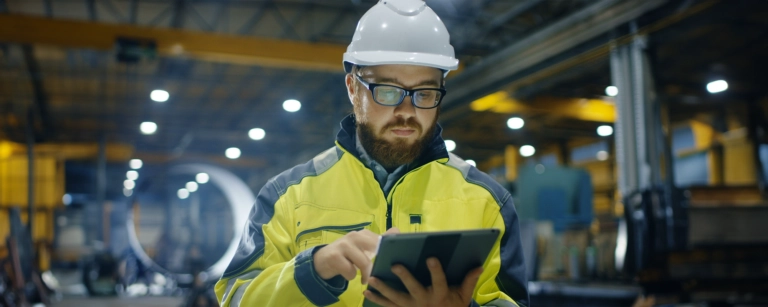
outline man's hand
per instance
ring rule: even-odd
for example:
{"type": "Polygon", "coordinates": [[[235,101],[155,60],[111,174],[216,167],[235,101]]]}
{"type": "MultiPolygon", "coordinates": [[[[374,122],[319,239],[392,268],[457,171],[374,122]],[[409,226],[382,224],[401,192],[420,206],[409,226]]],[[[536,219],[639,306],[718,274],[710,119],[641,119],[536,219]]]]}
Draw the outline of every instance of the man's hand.
{"type": "MultiPolygon", "coordinates": [[[[368,230],[363,230],[349,233],[332,243],[319,249],[313,256],[314,268],[320,277],[327,280],[339,275],[343,276],[347,280],[355,279],[357,270],[361,271],[361,283],[365,285],[368,281],[372,267],[371,258],[374,256],[379,244],[379,235],[368,230]]],[[[383,235],[399,233],[399,228],[393,227],[383,235]]]]}
{"type": "Polygon", "coordinates": [[[379,291],[381,295],[376,294],[369,290],[365,290],[364,294],[367,299],[382,306],[389,307],[432,306],[455,306],[464,307],[469,306],[475,286],[478,281],[483,269],[480,267],[469,272],[466,276],[460,287],[449,287],[443,270],[439,261],[435,258],[429,258],[427,262],[431,275],[432,285],[426,288],[416,280],[406,268],[401,265],[396,265],[392,267],[393,273],[398,276],[406,287],[409,293],[400,292],[389,287],[380,280],[374,277],[370,278],[370,285],[379,291]]]}

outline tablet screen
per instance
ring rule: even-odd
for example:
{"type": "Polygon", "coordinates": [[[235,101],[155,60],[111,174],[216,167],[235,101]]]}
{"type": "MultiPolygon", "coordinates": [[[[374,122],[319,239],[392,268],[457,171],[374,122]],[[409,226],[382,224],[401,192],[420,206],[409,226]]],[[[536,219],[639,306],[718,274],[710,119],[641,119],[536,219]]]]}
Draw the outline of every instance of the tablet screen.
{"type": "MultiPolygon", "coordinates": [[[[431,276],[425,260],[433,256],[439,260],[445,272],[449,285],[460,285],[468,272],[483,265],[500,233],[499,229],[480,229],[476,230],[410,233],[383,236],[374,263],[371,275],[380,279],[391,287],[400,291],[407,292],[405,287],[397,276],[391,272],[391,267],[396,264],[400,264],[406,267],[425,287],[431,285],[431,276]]],[[[370,290],[376,292],[373,287],[369,287],[370,290]]]]}

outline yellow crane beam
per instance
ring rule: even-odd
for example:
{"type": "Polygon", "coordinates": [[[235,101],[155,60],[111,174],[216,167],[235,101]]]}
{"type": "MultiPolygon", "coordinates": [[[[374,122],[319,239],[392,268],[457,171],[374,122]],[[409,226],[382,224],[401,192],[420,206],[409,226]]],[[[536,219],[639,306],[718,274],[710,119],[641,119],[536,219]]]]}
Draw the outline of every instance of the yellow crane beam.
{"type": "MultiPolygon", "coordinates": [[[[267,166],[267,160],[263,157],[242,158],[235,160],[228,159],[222,155],[196,154],[190,153],[178,156],[172,154],[135,151],[132,145],[117,143],[107,143],[105,149],[105,155],[108,162],[125,162],[133,158],[140,158],[146,163],[164,163],[184,161],[197,162],[204,161],[226,166],[255,168],[267,166]]],[[[98,157],[99,143],[41,143],[35,145],[34,150],[37,157],[55,158],[60,161],[94,159],[98,157]]],[[[26,157],[27,147],[23,144],[0,140],[0,160],[12,157],[26,157]]]]}
{"type": "MultiPolygon", "coordinates": [[[[54,157],[61,160],[94,159],[98,157],[99,143],[39,143],[34,146],[35,156],[54,157]]],[[[131,145],[116,143],[108,143],[105,148],[105,154],[107,161],[113,162],[128,161],[134,154],[134,149],[131,145]]],[[[26,156],[27,152],[27,148],[24,144],[20,144],[6,141],[0,141],[0,159],[8,158],[12,156],[26,156]]]]}
{"type": "Polygon", "coordinates": [[[602,122],[613,123],[616,119],[616,114],[615,105],[611,102],[597,99],[569,98],[541,97],[529,102],[523,102],[511,97],[506,91],[500,91],[475,100],[470,105],[471,110],[479,112],[486,111],[509,114],[544,114],[587,121],[602,122]]]}
{"type": "Polygon", "coordinates": [[[149,27],[121,24],[111,24],[88,21],[55,19],[22,15],[9,14],[0,16],[0,42],[45,45],[67,48],[105,50],[113,50],[117,38],[131,38],[154,41],[156,45],[158,54],[168,56],[185,56],[206,61],[231,63],[245,65],[255,65],[280,68],[342,72],[342,55],[347,50],[345,46],[323,43],[313,43],[222,34],[197,31],[149,27]]]}

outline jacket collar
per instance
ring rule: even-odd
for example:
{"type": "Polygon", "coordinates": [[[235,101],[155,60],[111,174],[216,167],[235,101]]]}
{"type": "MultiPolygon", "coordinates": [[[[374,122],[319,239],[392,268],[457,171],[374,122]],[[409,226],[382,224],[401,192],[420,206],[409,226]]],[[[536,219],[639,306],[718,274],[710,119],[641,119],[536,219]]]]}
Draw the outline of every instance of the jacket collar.
{"type": "MultiPolygon", "coordinates": [[[[411,169],[415,168],[436,160],[448,159],[448,153],[446,149],[444,140],[442,138],[442,128],[438,123],[432,139],[432,140],[427,147],[412,165],[411,169]]],[[[356,149],[356,123],[354,114],[350,114],[341,121],[341,129],[337,135],[337,143],[346,151],[354,155],[359,160],[361,160],[360,155],[356,149]]]]}

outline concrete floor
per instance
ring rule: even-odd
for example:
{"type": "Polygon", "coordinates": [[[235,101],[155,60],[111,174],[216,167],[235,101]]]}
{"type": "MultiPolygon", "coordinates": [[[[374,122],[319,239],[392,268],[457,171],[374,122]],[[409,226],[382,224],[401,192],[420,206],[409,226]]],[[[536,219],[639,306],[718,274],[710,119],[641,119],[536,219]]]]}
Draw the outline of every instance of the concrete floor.
{"type": "Polygon", "coordinates": [[[125,298],[100,298],[78,297],[66,297],[62,300],[52,304],[52,306],[61,307],[102,307],[100,306],[109,307],[135,307],[156,307],[181,306],[183,297],[147,297],[125,298]]]}
{"type": "Polygon", "coordinates": [[[53,273],[58,282],[58,298],[53,298],[53,302],[50,306],[63,307],[108,307],[126,307],[130,306],[145,307],[163,306],[164,307],[174,307],[181,306],[184,297],[158,296],[118,297],[87,297],[86,289],[81,282],[81,273],[77,270],[55,270],[53,273]]]}

